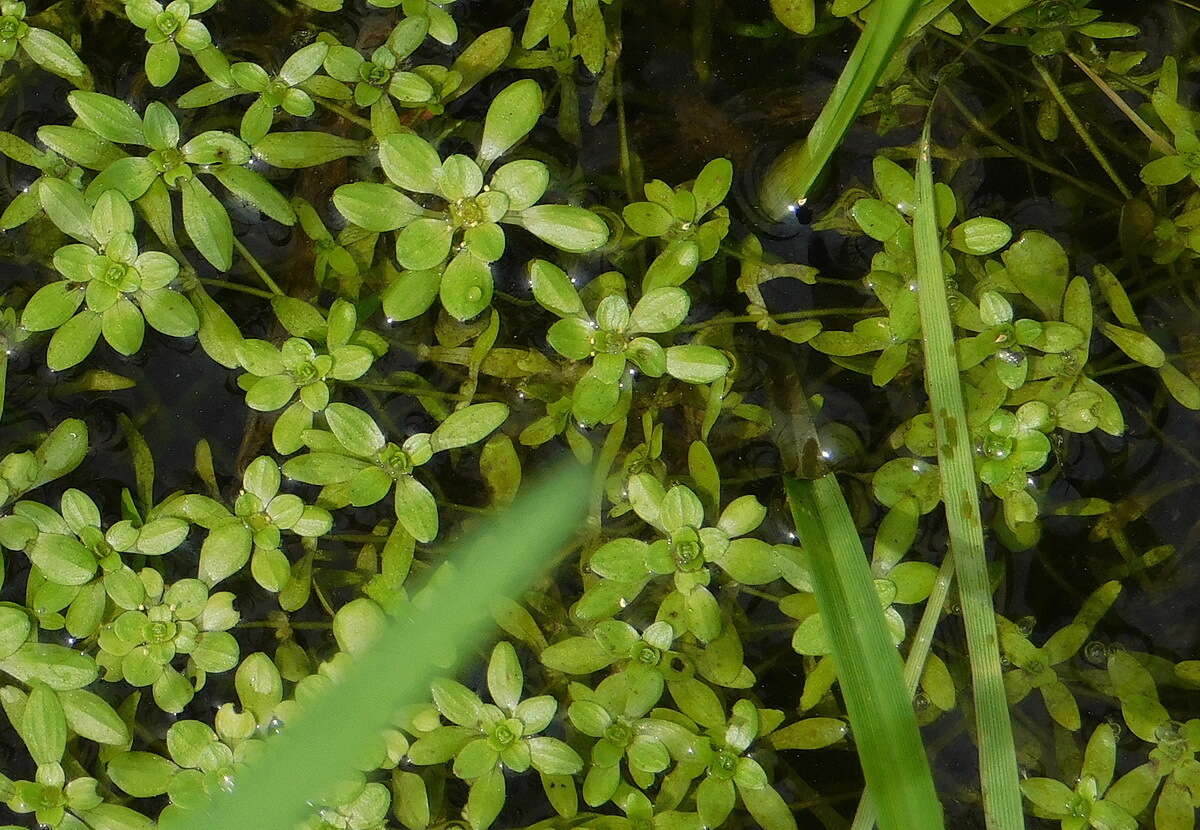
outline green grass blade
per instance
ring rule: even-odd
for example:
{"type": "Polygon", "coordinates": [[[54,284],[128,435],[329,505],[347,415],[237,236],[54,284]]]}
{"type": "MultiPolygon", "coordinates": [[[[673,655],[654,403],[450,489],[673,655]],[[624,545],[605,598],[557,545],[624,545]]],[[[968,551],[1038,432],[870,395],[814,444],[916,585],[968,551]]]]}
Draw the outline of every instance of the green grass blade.
{"type": "Polygon", "coordinates": [[[860,537],[834,473],[810,481],[787,476],[785,483],[797,533],[810,558],[814,590],[837,665],[838,680],[846,705],[866,782],[872,792],[881,830],[938,830],[944,823],[910,696],[906,693],[899,655],[891,642],[860,537]]]}
{"type": "Polygon", "coordinates": [[[984,533],[963,392],[961,387],[942,264],[942,247],[937,223],[930,146],[930,128],[927,120],[916,167],[917,204],[914,222],[914,239],[918,279],[918,299],[923,337],[926,385],[934,418],[944,504],[967,638],[977,726],[985,817],[988,830],[1011,830],[1024,826],[1013,737],[1003,682],[998,640],[984,548],[984,533]]]}
{"type": "Polygon", "coordinates": [[[550,556],[577,526],[587,500],[588,474],[574,465],[547,478],[493,523],[470,536],[450,557],[457,567],[453,576],[432,589],[427,606],[409,616],[391,621],[372,647],[359,655],[339,683],[275,737],[268,740],[262,756],[238,775],[232,793],[223,793],[176,825],[179,830],[212,830],[218,828],[265,830],[293,830],[311,809],[306,802],[317,798],[360,757],[362,746],[388,724],[398,705],[426,699],[431,678],[446,671],[435,667],[435,660],[454,649],[464,655],[488,626],[487,610],[490,597],[517,592],[535,576],[550,556]]]}
{"type": "Polygon", "coordinates": [[[867,97],[871,94],[901,41],[913,16],[923,0],[884,0],[860,37],[830,97],[826,102],[805,139],[792,144],[772,164],[765,175],[759,194],[760,207],[772,218],[778,220],[807,198],[828,162],[841,143],[867,97]]]}
{"type": "MultiPolygon", "coordinates": [[[[927,600],[904,665],[904,681],[906,694],[910,700],[915,696],[927,659],[933,644],[933,636],[948,598],[953,579],[953,557],[951,553],[947,553],[940,568],[932,590],[927,600]]],[[[869,830],[875,825],[876,813],[873,801],[873,795],[868,787],[864,789],[857,812],[851,825],[851,830],[869,830]]]]}

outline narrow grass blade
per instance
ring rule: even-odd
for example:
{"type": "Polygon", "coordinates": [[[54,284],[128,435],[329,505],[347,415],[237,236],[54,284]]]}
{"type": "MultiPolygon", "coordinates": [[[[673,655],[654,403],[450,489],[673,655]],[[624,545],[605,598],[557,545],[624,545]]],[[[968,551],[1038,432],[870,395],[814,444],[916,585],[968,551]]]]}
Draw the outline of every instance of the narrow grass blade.
{"type": "Polygon", "coordinates": [[[445,670],[435,668],[435,660],[453,650],[464,655],[487,627],[486,609],[492,596],[515,593],[528,583],[577,525],[586,503],[589,476],[581,467],[560,470],[528,493],[495,522],[470,536],[451,556],[456,572],[433,589],[423,610],[390,622],[371,648],[360,654],[340,681],[277,736],[268,740],[262,756],[238,775],[234,787],[175,825],[178,830],[249,830],[293,830],[310,809],[308,802],[316,799],[361,756],[362,746],[387,725],[397,706],[426,699],[431,678],[445,670]]]}
{"type": "Polygon", "coordinates": [[[814,589],[837,666],[838,680],[847,708],[866,782],[872,792],[881,830],[936,830],[945,826],[910,697],[905,688],[899,655],[890,639],[862,543],[834,473],[811,480],[786,477],[786,485],[793,518],[800,541],[810,557],[814,589]]]}
{"type": "Polygon", "coordinates": [[[876,5],[878,9],[859,39],[830,97],[826,102],[806,138],[791,145],[772,164],[765,175],[759,194],[760,207],[773,219],[782,219],[796,206],[803,203],[857,116],[865,100],[872,92],[906,32],[908,25],[923,0],[886,0],[876,5]]]}
{"type": "MultiPolygon", "coordinates": [[[[953,579],[953,555],[949,551],[944,558],[931,592],[928,598],[904,664],[904,678],[905,690],[910,700],[915,696],[933,641],[933,636],[948,598],[953,579]]],[[[857,812],[851,825],[851,830],[870,830],[876,823],[876,813],[872,793],[868,786],[863,792],[857,812]]]]}
{"type": "Polygon", "coordinates": [[[918,299],[923,337],[926,385],[934,417],[944,504],[967,638],[977,726],[985,817],[988,830],[1011,830],[1024,827],[1013,736],[1003,682],[996,626],[984,548],[983,528],[970,439],[945,286],[941,244],[936,214],[930,145],[930,126],[927,120],[921,141],[916,170],[917,204],[914,222],[914,239],[918,279],[918,299]]]}

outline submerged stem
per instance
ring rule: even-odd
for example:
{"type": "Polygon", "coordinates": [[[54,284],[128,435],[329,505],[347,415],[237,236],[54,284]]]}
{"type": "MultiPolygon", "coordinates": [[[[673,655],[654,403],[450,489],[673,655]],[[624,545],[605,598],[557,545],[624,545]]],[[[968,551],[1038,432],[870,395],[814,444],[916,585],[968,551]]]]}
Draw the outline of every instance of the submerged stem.
{"type": "Polygon", "coordinates": [[[276,295],[281,295],[284,293],[253,255],[236,236],[233,238],[234,246],[239,253],[246,261],[271,292],[276,295]]]}
{"type": "Polygon", "coordinates": [[[1156,150],[1165,155],[1171,155],[1175,152],[1173,146],[1144,120],[1137,113],[1117,92],[1086,64],[1083,60],[1073,53],[1067,52],[1069,58],[1126,116],[1134,126],[1146,136],[1156,150]]]}
{"type": "Polygon", "coordinates": [[[1064,95],[1053,77],[1045,67],[1042,61],[1034,60],[1034,66],[1054,100],[1086,147],[1120,192],[1127,199],[1132,198],[1132,193],[1116,171],[1102,150],[1096,143],[1074,109],[1064,95]]]}
{"type": "Polygon", "coordinates": [[[972,128],[1016,158],[1032,167],[1062,180],[1111,204],[1119,206],[1124,203],[1107,191],[1071,175],[1039,159],[1004,139],[986,125],[950,90],[944,86],[939,89],[960,112],[972,128]]]}

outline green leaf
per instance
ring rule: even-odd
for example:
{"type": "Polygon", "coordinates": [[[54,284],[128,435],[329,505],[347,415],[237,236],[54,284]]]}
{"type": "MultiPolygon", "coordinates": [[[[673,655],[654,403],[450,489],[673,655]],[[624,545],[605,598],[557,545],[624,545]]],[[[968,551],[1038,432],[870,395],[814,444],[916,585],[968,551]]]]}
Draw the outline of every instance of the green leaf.
{"type": "Polygon", "coordinates": [[[269,134],[253,146],[254,155],[268,164],[283,169],[297,169],[316,166],[347,157],[362,155],[365,150],[361,142],[322,132],[304,131],[295,131],[269,134]]]}
{"type": "Polygon", "coordinates": [[[522,48],[528,50],[532,49],[545,39],[553,27],[563,19],[567,9],[568,0],[533,0],[522,36],[521,41],[522,48]]]}
{"type": "Polygon", "coordinates": [[[1161,368],[1166,362],[1166,356],[1162,349],[1151,339],[1143,333],[1112,324],[1105,321],[1099,321],[1099,328],[1101,332],[1129,357],[1136,362],[1141,363],[1152,368],[1161,368]]]}
{"type": "Polygon", "coordinates": [[[539,84],[531,79],[524,79],[511,84],[494,97],[485,116],[483,132],[479,147],[480,166],[488,168],[494,160],[506,152],[529,133],[540,118],[543,108],[542,92],[539,84]]]}
{"type": "Polygon", "coordinates": [[[976,13],[990,24],[1000,23],[1017,12],[1033,4],[1034,0],[968,0],[969,5],[976,13]]]}
{"type": "Polygon", "coordinates": [[[682,285],[695,273],[700,261],[700,249],[696,243],[685,239],[680,239],[672,242],[652,261],[643,279],[642,288],[645,292],[661,287],[682,285]]]}
{"type": "Polygon", "coordinates": [[[622,215],[626,223],[634,232],[647,237],[659,237],[665,235],[675,222],[674,218],[670,212],[662,206],[652,202],[635,202],[623,208],[622,215]]]}
{"type": "MultiPolygon", "coordinates": [[[[380,296],[384,311],[390,321],[400,322],[415,318],[429,309],[437,297],[440,286],[440,276],[435,269],[416,271],[403,271],[393,278],[380,296]]],[[[390,273],[396,273],[394,267],[390,273]]]]}
{"type": "Polygon", "coordinates": [[[566,205],[538,205],[522,211],[519,218],[519,224],[544,241],[561,250],[573,253],[586,253],[601,247],[608,241],[609,233],[608,225],[601,217],[585,209],[566,205]]]}
{"type": "Polygon", "coordinates": [[[724,376],[729,371],[729,363],[722,353],[713,347],[697,345],[670,346],[667,350],[667,373],[680,380],[697,384],[710,383],[724,376]]]}
{"type": "Polygon", "coordinates": [[[789,146],[773,163],[764,177],[759,194],[759,203],[773,218],[782,219],[811,196],[829,161],[858,115],[863,104],[872,93],[897,51],[921,0],[899,0],[895,2],[880,5],[879,13],[873,15],[850,55],[832,95],[828,98],[805,138],[789,146]]]}
{"type": "Polygon", "coordinates": [[[682,323],[686,316],[690,306],[690,299],[686,291],[676,287],[662,287],[648,290],[632,311],[628,326],[629,332],[666,333],[672,331],[682,323]]]}
{"type": "Polygon", "coordinates": [[[1009,278],[1038,308],[1048,321],[1058,319],[1062,301],[1069,275],[1069,265],[1065,251],[1055,239],[1039,231],[1026,231],[1002,256],[1009,278]]]}
{"type": "Polygon", "coordinates": [[[174,550],[182,543],[189,533],[189,526],[187,522],[181,519],[169,517],[150,520],[138,531],[136,550],[141,553],[150,556],[160,556],[174,550]]]}
{"type": "Polygon", "coordinates": [[[386,232],[401,228],[424,214],[422,208],[406,196],[393,188],[371,182],[357,182],[338,187],[333,196],[334,205],[347,220],[367,230],[375,232],[386,232]]]}
{"type": "Polygon", "coordinates": [[[173,40],[165,40],[151,45],[146,53],[144,65],[147,78],[153,86],[158,87],[164,86],[176,77],[180,64],[180,53],[173,40]]]}
{"type": "Polygon", "coordinates": [[[62,705],[67,724],[73,732],[89,740],[113,746],[126,746],[130,740],[129,728],[112,706],[97,695],[82,689],[58,691],[58,698],[62,705]]]}
{"type": "Polygon", "coordinates": [[[239,521],[220,526],[210,531],[201,548],[199,565],[197,573],[200,579],[210,586],[214,585],[240,570],[249,560],[252,542],[250,530],[239,521]]]}
{"type": "Polygon", "coordinates": [[[41,681],[33,684],[24,706],[19,731],[33,759],[39,766],[60,763],[65,749],[67,734],[67,727],[63,709],[55,691],[41,681]]]}
{"type": "Polygon", "coordinates": [[[509,408],[503,403],[494,402],[471,405],[450,414],[433,432],[430,439],[433,452],[439,452],[475,443],[480,441],[499,427],[508,418],[509,408]]]}
{"type": "Polygon", "coordinates": [[[950,232],[950,244],[957,250],[970,254],[982,256],[992,254],[1007,245],[1012,236],[1012,230],[1007,224],[999,220],[986,217],[977,217],[955,226],[950,232]]]}
{"type": "Polygon", "coordinates": [[[192,178],[181,183],[184,226],[193,244],[209,263],[222,272],[228,271],[232,265],[233,233],[229,217],[224,207],[198,178],[192,178]]]}
{"type": "Polygon", "coordinates": [[[91,220],[91,211],[79,190],[60,179],[45,177],[39,181],[36,192],[41,206],[51,220],[61,231],[84,243],[94,243],[91,220]]]}
{"type": "Polygon", "coordinates": [[[374,456],[385,446],[385,439],[382,432],[371,417],[365,412],[351,405],[342,403],[331,403],[324,412],[330,429],[341,443],[353,453],[366,457],[374,456]]]}
{"type": "Polygon", "coordinates": [[[494,703],[510,712],[514,712],[521,699],[524,682],[524,677],[514,648],[508,641],[501,641],[494,647],[487,669],[487,684],[489,693],[494,703]]]}
{"type": "Polygon", "coordinates": [[[452,224],[439,218],[420,218],[411,222],[398,234],[396,242],[396,257],[401,266],[409,270],[418,271],[436,268],[442,264],[450,251],[454,230],[452,224]]]}
{"type": "Polygon", "coordinates": [[[394,508],[397,518],[406,531],[419,542],[431,542],[438,534],[438,515],[436,501],[427,488],[409,474],[396,479],[394,498],[394,508]]]}
{"type": "Polygon", "coordinates": [[[86,74],[87,69],[78,56],[62,38],[44,29],[31,27],[21,42],[22,48],[32,59],[49,72],[69,80],[79,78],[86,74]]]}
{"type": "Polygon", "coordinates": [[[552,644],[542,651],[541,658],[544,665],[556,671],[578,675],[587,674],[604,668],[614,662],[614,656],[597,641],[587,637],[570,637],[560,642],[552,644]]]}
{"type": "MultiPolygon", "coordinates": [[[[462,647],[462,632],[473,630],[486,603],[481,599],[513,584],[527,571],[513,567],[529,557],[505,557],[502,565],[494,555],[493,542],[480,539],[469,548],[469,561],[429,598],[439,614],[451,613],[450,623],[429,627],[424,620],[390,623],[374,647],[360,654],[330,696],[314,699],[304,718],[288,723],[288,729],[266,746],[264,757],[239,774],[239,783],[251,792],[239,789],[216,796],[220,804],[199,806],[183,826],[243,826],[249,821],[266,830],[291,828],[294,814],[314,792],[320,792],[360,758],[362,744],[382,725],[402,700],[415,700],[424,694],[434,655],[443,655],[451,642],[462,647]],[[419,662],[421,669],[408,671],[398,689],[393,670],[400,657],[411,667],[419,662]],[[414,639],[412,631],[426,629],[434,636],[414,639]],[[390,699],[378,699],[381,688],[390,699]],[[306,781],[306,787],[295,787],[295,781],[306,781]],[[414,655],[413,642],[422,643],[414,655]]],[[[545,546],[550,549],[564,536],[574,517],[562,511],[564,481],[555,482],[556,491],[541,491],[530,496],[552,510],[497,530],[500,538],[518,540],[517,527],[530,522],[563,530],[547,535],[545,546]]],[[[571,486],[566,493],[583,493],[582,475],[577,488],[571,486]]]]}
{"type": "Polygon", "coordinates": [[[770,742],[776,749],[813,750],[830,746],[844,739],[849,731],[846,723],[842,719],[825,717],[813,717],[803,719],[771,733],[770,742]]]}
{"type": "Polygon", "coordinates": [[[881,200],[868,198],[856,201],[851,210],[851,214],[857,223],[868,236],[879,241],[886,241],[892,239],[906,224],[903,217],[897,209],[881,200]]]}
{"type": "Polygon", "coordinates": [[[339,609],[333,620],[333,631],[339,648],[351,654],[361,653],[375,643],[386,624],[386,616],[378,604],[369,599],[360,597],[346,604],[339,609]]]}
{"type": "Polygon", "coordinates": [[[141,118],[127,103],[113,97],[94,92],[75,90],[67,95],[68,103],[84,125],[98,136],[118,144],[145,145],[145,140],[141,118]]]}
{"type": "Polygon", "coordinates": [[[534,737],[529,740],[532,765],[540,772],[547,775],[573,775],[581,771],[583,767],[583,762],[579,755],[569,746],[562,741],[551,737],[534,737]]]}
{"type": "Polygon", "coordinates": [[[235,164],[219,164],[208,168],[210,173],[236,196],[252,205],[269,217],[284,225],[293,225],[296,221],[296,215],[289,202],[267,179],[257,172],[235,164]]]}
{"type": "Polygon", "coordinates": [[[459,75],[461,79],[458,85],[450,95],[449,100],[457,99],[473,88],[481,81],[500,69],[511,52],[513,41],[513,33],[510,28],[502,27],[485,32],[480,35],[458,55],[451,67],[451,72],[459,75]]]}
{"type": "Polygon", "coordinates": [[[493,769],[473,781],[469,791],[466,809],[464,814],[473,830],[486,830],[495,820],[505,803],[505,787],[503,775],[499,769],[493,769]]]}
{"type": "Polygon", "coordinates": [[[150,292],[144,292],[138,295],[138,302],[145,316],[146,322],[157,331],[174,337],[185,337],[196,333],[200,327],[200,318],[193,306],[178,292],[166,289],[150,292]]]}
{"type": "Polygon", "coordinates": [[[490,266],[470,251],[460,251],[451,261],[442,275],[439,290],[442,305],[451,316],[461,322],[475,317],[490,305],[494,290],[494,282],[490,266]]]}
{"type": "Polygon", "coordinates": [[[506,164],[496,170],[491,179],[490,188],[509,196],[509,211],[522,211],[536,204],[545,193],[549,183],[549,169],[541,162],[530,159],[520,159],[506,164]]]}
{"type": "Polygon", "coordinates": [[[29,684],[35,681],[40,681],[57,691],[80,689],[92,683],[97,677],[98,669],[91,657],[63,646],[39,643],[28,643],[0,662],[0,668],[22,682],[29,684]]]}
{"type": "Polygon", "coordinates": [[[101,327],[104,338],[119,354],[132,355],[140,350],[144,338],[145,322],[141,312],[133,302],[122,296],[101,315],[101,327]]]}
{"type": "Polygon", "coordinates": [[[815,27],[815,8],[813,0],[771,0],[771,7],[776,19],[791,31],[801,35],[809,35],[815,27]]]}
{"type": "Polygon", "coordinates": [[[0,659],[6,658],[15,652],[27,639],[32,627],[29,617],[24,608],[3,604],[0,608],[0,659]]]}
{"type": "Polygon", "coordinates": [[[58,281],[42,287],[29,299],[22,311],[21,325],[30,331],[43,331],[57,328],[72,317],[84,299],[84,291],[72,287],[69,281],[58,281]]]}
{"type": "Polygon", "coordinates": [[[96,344],[96,339],[100,337],[101,321],[100,314],[84,310],[60,326],[50,339],[50,344],[46,352],[46,365],[58,372],[72,367],[89,355],[96,344]]]}
{"type": "Polygon", "coordinates": [[[153,752],[123,752],[110,760],[107,766],[108,775],[117,786],[130,795],[139,798],[149,798],[165,793],[178,769],[176,765],[167,759],[153,752]]]}
{"type": "MultiPolygon", "coordinates": [[[[921,139],[917,165],[917,203],[914,232],[920,318],[924,345],[926,382],[939,435],[938,458],[947,518],[954,541],[952,551],[965,623],[977,726],[991,737],[979,744],[981,773],[988,810],[994,814],[997,827],[1019,828],[1023,822],[1014,744],[1002,677],[990,583],[986,562],[977,481],[969,449],[973,445],[968,429],[963,390],[955,355],[938,214],[938,204],[932,171],[930,124],[927,119],[921,139]]],[[[1026,246],[1012,258],[1009,271],[1021,272],[1022,290],[1055,319],[1067,277],[1065,254],[1050,237],[1025,234],[1026,246]],[[1045,258],[1035,264],[1033,257],[1038,248],[1045,258]]],[[[920,767],[914,767],[907,729],[901,737],[910,767],[920,769],[920,788],[924,790],[927,774],[923,752],[920,767]]],[[[907,796],[919,800],[908,813],[931,808],[914,787],[907,796]]],[[[885,771],[877,768],[875,774],[896,777],[896,765],[885,771]]],[[[831,624],[839,655],[844,647],[837,644],[843,635],[831,624]]],[[[911,711],[906,694],[904,722],[907,728],[911,711]]],[[[851,709],[856,738],[860,737],[856,717],[851,709]]],[[[1008,264],[1013,248],[1004,257],[1008,264]]]]}
{"type": "Polygon", "coordinates": [[[441,160],[436,150],[427,142],[412,133],[397,133],[386,136],[379,144],[380,161],[385,174],[394,184],[407,190],[423,193],[438,193],[441,160]]]}
{"type": "Polygon", "coordinates": [[[539,259],[531,262],[529,266],[532,291],[537,302],[544,308],[562,317],[581,315],[585,312],[580,297],[572,282],[562,270],[552,263],[539,259]]]}

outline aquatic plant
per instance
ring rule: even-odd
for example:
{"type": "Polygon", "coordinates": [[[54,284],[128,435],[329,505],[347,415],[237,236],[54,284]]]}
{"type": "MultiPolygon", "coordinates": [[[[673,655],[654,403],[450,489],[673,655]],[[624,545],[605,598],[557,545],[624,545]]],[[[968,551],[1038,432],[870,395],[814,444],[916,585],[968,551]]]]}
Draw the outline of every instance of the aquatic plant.
{"type": "MultiPolygon", "coordinates": [[[[682,5],[566,0],[484,6],[447,0],[128,2],[62,3],[0,3],[0,96],[46,98],[45,109],[6,121],[0,374],[5,456],[0,457],[0,704],[10,731],[0,799],[19,820],[67,830],[240,827],[366,830],[468,826],[639,828],[955,827],[1192,828],[1200,801],[1194,648],[1134,635],[1155,594],[1185,580],[1186,517],[1197,461],[1186,441],[1200,406],[1194,271],[1200,251],[1200,169],[1184,42],[1139,40],[1144,12],[1086,0],[774,1],[755,12],[705,0],[682,5]],[[736,100],[704,111],[726,49],[783,66],[859,37],[819,112],[797,119],[789,92],[759,122],[771,159],[738,148],[736,100]],[[670,27],[682,30],[697,87],[672,77],[673,128],[712,131],[712,141],[664,141],[641,89],[670,57],[670,27]],[[947,772],[945,756],[979,757],[978,773],[947,772]],[[248,37],[250,15],[269,22],[278,38],[248,37]],[[1149,518],[1170,513],[1168,536],[1149,518]]],[[[1189,3],[1153,12],[1194,35],[1189,3]]]]}

